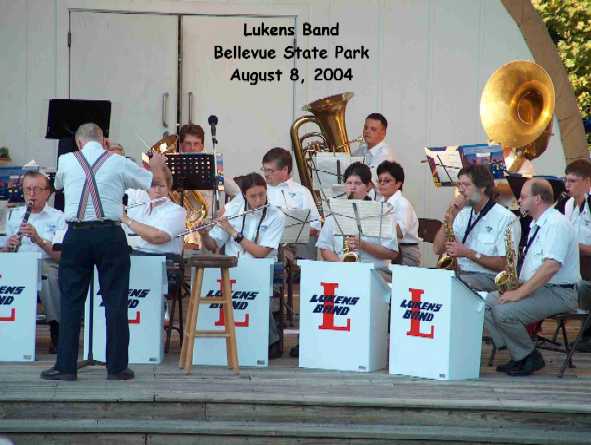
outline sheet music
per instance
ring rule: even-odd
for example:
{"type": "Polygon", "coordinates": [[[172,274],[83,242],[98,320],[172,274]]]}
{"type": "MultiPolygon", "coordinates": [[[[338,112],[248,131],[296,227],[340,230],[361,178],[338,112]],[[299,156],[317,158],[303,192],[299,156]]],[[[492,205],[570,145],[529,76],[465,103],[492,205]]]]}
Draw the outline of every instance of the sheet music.
{"type": "Polygon", "coordinates": [[[282,208],[281,210],[285,216],[285,224],[281,242],[281,244],[306,244],[309,242],[310,224],[310,219],[311,209],[286,209],[282,208]]]}
{"type": "Polygon", "coordinates": [[[458,146],[450,146],[446,147],[425,147],[425,151],[429,165],[430,166],[434,182],[437,187],[442,186],[453,186],[457,181],[457,175],[459,171],[463,166],[458,146]]]}
{"type": "Polygon", "coordinates": [[[373,201],[341,199],[332,198],[329,200],[331,213],[337,219],[336,230],[336,235],[355,236],[359,234],[358,224],[361,225],[362,234],[366,236],[379,237],[386,237],[392,235],[392,231],[394,226],[390,208],[386,203],[373,201]],[[359,220],[356,218],[355,209],[356,205],[359,220]]]}
{"type": "Polygon", "coordinates": [[[343,184],[334,184],[327,188],[323,188],[320,193],[321,197],[322,210],[324,215],[327,215],[331,213],[329,202],[330,199],[333,198],[345,199],[347,195],[346,190],[346,186],[343,184]]]}
{"type": "Polygon", "coordinates": [[[336,184],[344,182],[343,176],[345,171],[349,165],[355,162],[363,162],[363,156],[351,156],[350,154],[341,152],[320,152],[312,157],[312,173],[313,183],[312,185],[314,190],[319,190],[330,187],[332,184],[336,184]]]}

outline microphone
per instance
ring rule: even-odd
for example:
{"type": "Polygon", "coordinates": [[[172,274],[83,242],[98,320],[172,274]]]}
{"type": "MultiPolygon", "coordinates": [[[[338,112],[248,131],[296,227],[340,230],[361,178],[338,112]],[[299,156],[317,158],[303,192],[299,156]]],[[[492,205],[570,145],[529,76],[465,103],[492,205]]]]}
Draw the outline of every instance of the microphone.
{"type": "Polygon", "coordinates": [[[218,120],[217,116],[213,115],[210,115],[208,119],[208,123],[210,126],[211,130],[211,134],[214,139],[216,136],[216,125],[218,124],[218,120]]]}

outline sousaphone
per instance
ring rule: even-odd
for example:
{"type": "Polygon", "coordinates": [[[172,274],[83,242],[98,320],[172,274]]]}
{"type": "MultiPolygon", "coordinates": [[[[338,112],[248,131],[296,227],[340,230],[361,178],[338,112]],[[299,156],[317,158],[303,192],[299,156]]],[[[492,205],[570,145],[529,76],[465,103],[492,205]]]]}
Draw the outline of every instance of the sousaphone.
{"type": "Polygon", "coordinates": [[[516,60],[502,66],[493,73],[486,83],[481,96],[480,109],[480,116],[483,127],[489,139],[494,142],[510,147],[516,155],[513,165],[507,167],[509,171],[517,171],[525,159],[533,159],[538,157],[546,150],[549,140],[555,103],[555,92],[552,80],[547,72],[539,65],[530,61],[516,60]]]}

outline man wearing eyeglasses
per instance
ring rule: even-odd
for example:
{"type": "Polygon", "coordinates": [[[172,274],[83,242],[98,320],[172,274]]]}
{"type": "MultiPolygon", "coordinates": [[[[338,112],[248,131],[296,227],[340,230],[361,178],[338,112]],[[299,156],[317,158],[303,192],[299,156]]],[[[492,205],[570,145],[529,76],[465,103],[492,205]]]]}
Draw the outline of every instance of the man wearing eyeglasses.
{"type": "Polygon", "coordinates": [[[26,224],[22,224],[26,206],[19,207],[8,213],[6,224],[7,242],[1,251],[12,252],[18,247],[18,252],[39,252],[43,257],[42,274],[48,278],[43,281],[40,297],[44,307],[50,328],[51,343],[49,349],[50,354],[56,353],[59,332],[60,310],[60,292],[58,282],[58,262],[61,252],[53,250],[53,240],[57,232],[66,229],[64,213],[49,206],[47,202],[52,192],[50,181],[46,176],[39,172],[29,171],[23,175],[23,187],[25,202],[32,204],[31,213],[26,224]]]}

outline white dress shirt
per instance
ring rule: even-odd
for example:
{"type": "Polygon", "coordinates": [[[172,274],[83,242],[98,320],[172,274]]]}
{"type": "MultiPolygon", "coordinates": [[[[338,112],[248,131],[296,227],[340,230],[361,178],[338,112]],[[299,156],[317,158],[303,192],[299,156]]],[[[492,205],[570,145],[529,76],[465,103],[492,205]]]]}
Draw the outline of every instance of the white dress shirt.
{"type": "MultiPolygon", "coordinates": [[[[229,223],[233,226],[236,231],[241,232],[246,239],[255,242],[257,228],[260,224],[258,240],[256,244],[263,247],[267,247],[272,249],[267,256],[267,258],[277,258],[277,251],[283,233],[285,218],[281,210],[273,206],[268,206],[265,217],[261,222],[264,210],[262,209],[248,214],[244,217],[240,216],[230,219],[229,223]],[[244,227],[242,225],[244,219],[244,227]]],[[[229,234],[220,227],[216,226],[211,230],[209,234],[216,242],[219,247],[225,246],[225,254],[229,256],[238,256],[242,255],[253,258],[253,256],[231,238],[229,234]]],[[[239,214],[244,211],[244,200],[234,199],[226,204],[224,216],[231,217],[239,214]]]]}
{"type": "Polygon", "coordinates": [[[573,284],[580,281],[579,250],[574,229],[565,216],[553,208],[548,208],[538,219],[530,224],[529,240],[533,237],[538,226],[539,230],[531,244],[524,259],[519,279],[524,282],[530,279],[546,259],[552,259],[560,263],[561,267],[557,273],[550,279],[549,284],[573,284]]]}
{"type": "Polygon", "coordinates": [[[386,201],[392,208],[394,222],[399,226],[403,236],[399,243],[402,244],[417,244],[420,240],[418,233],[419,222],[415,211],[412,205],[408,199],[401,194],[403,193],[399,190],[386,201]]]}
{"type": "MultiPolygon", "coordinates": [[[[333,252],[339,257],[343,256],[344,237],[340,235],[338,227],[332,214],[326,220],[320,232],[316,246],[318,249],[327,249],[333,252]]],[[[398,246],[396,233],[393,218],[388,216],[389,222],[385,224],[386,229],[383,238],[375,237],[361,236],[361,240],[382,246],[398,252],[398,246]]],[[[379,259],[362,250],[358,250],[359,262],[372,263],[378,268],[385,269],[390,264],[390,260],[379,259]]]]}
{"type": "MultiPolygon", "coordinates": [[[[108,220],[119,221],[123,211],[122,198],[126,189],[131,188],[148,190],[152,181],[152,173],[126,158],[113,153],[104,163],[95,175],[98,190],[104,213],[104,219],[108,220]]],[[[55,179],[55,188],[59,190],[64,189],[65,201],[65,221],[77,221],[78,206],[86,179],[84,171],[73,153],[67,153],[60,156],[58,162],[58,169],[55,179]]],[[[91,141],[85,144],[81,152],[91,166],[105,151],[99,143],[91,141]]],[[[97,219],[91,197],[89,197],[83,221],[93,221],[97,219]]]]}
{"type": "MultiPolygon", "coordinates": [[[[467,247],[484,256],[506,256],[505,241],[505,234],[507,226],[511,225],[514,252],[517,254],[521,233],[521,227],[518,218],[511,212],[497,202],[489,211],[473,228],[466,239],[465,244],[467,247]]],[[[472,208],[467,206],[458,213],[453,223],[453,229],[457,242],[461,242],[467,229],[472,208]]],[[[463,257],[458,259],[458,264],[461,270],[465,272],[476,272],[492,274],[496,274],[497,272],[486,268],[467,258],[463,257]]],[[[479,215],[473,212],[472,219],[472,225],[479,215]]]]}
{"type": "Polygon", "coordinates": [[[375,171],[379,165],[381,163],[386,160],[393,162],[395,158],[393,149],[384,141],[382,141],[369,149],[365,143],[361,144],[356,150],[351,153],[352,156],[364,156],[364,163],[369,166],[375,176],[375,171]]]}
{"type": "MultiPolygon", "coordinates": [[[[63,212],[50,207],[46,204],[44,208],[38,213],[31,213],[28,221],[35,229],[41,238],[48,241],[53,242],[57,232],[64,230],[66,226],[65,220],[63,212]]],[[[6,227],[7,238],[18,233],[26,208],[22,206],[12,210],[7,214],[6,227]]],[[[49,257],[47,253],[38,245],[32,242],[30,237],[22,236],[19,252],[37,252],[41,254],[44,259],[49,257]]]]}
{"type": "Polygon", "coordinates": [[[570,198],[565,205],[565,215],[573,226],[576,239],[579,244],[591,245],[591,210],[588,204],[588,196],[586,195],[582,211],[581,210],[580,206],[576,206],[574,198],[570,198]]]}
{"type": "Polygon", "coordinates": [[[319,231],[321,227],[320,217],[316,203],[309,189],[290,178],[288,180],[275,186],[271,185],[267,185],[267,194],[270,204],[287,209],[301,209],[310,210],[310,227],[319,231]]]}
{"type": "MultiPolygon", "coordinates": [[[[176,236],[185,230],[185,220],[186,212],[184,208],[174,203],[167,198],[163,200],[150,204],[139,206],[129,209],[128,216],[137,222],[151,226],[164,232],[170,236],[171,240],[162,244],[154,244],[147,241],[138,236],[131,236],[132,247],[137,250],[150,253],[170,253],[179,255],[182,253],[183,243],[183,239],[176,236]]],[[[134,233],[129,227],[125,227],[127,232],[134,233]]]]}

